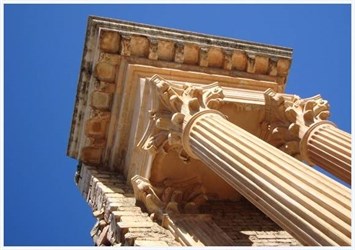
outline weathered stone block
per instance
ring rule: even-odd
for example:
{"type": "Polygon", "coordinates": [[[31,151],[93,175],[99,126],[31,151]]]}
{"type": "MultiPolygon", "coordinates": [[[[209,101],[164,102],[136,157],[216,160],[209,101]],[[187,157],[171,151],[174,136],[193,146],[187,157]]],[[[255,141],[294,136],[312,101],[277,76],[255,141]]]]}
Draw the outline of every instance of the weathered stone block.
{"type": "Polygon", "coordinates": [[[269,59],[268,57],[260,56],[256,56],[255,59],[255,73],[260,74],[266,74],[268,69],[269,63],[269,59]]]}
{"type": "Polygon", "coordinates": [[[173,61],[175,53],[175,46],[173,42],[169,41],[164,41],[160,40],[159,42],[158,40],[158,52],[157,50],[159,60],[166,61],[173,61]]]}
{"type": "Polygon", "coordinates": [[[98,109],[105,110],[110,110],[111,106],[112,94],[99,91],[94,91],[91,96],[91,106],[98,109]]]}
{"type": "Polygon", "coordinates": [[[98,183],[97,186],[98,192],[105,194],[108,193],[122,193],[125,192],[121,189],[116,187],[109,187],[101,183],[98,183]]]}
{"type": "Polygon", "coordinates": [[[120,218],[121,222],[151,222],[151,219],[147,216],[137,215],[138,214],[134,215],[122,215],[120,218]]]}
{"type": "Polygon", "coordinates": [[[148,57],[149,51],[149,41],[146,37],[140,36],[132,36],[131,39],[130,44],[131,56],[144,57],[148,57]]]}
{"type": "Polygon", "coordinates": [[[144,214],[139,211],[112,211],[111,213],[111,217],[115,219],[117,221],[119,221],[121,218],[121,216],[142,216],[140,215],[144,214]]]}
{"type": "Polygon", "coordinates": [[[279,59],[277,63],[277,68],[278,76],[286,76],[288,73],[290,66],[291,63],[290,60],[286,59],[279,59]]]}
{"type": "Polygon", "coordinates": [[[93,117],[95,118],[89,119],[86,123],[85,129],[85,133],[88,137],[99,138],[104,138],[106,137],[106,133],[109,121],[108,119],[104,119],[97,117],[93,117]]]}
{"type": "Polygon", "coordinates": [[[222,50],[218,48],[210,48],[208,52],[208,66],[211,67],[221,68],[223,65],[224,59],[224,55],[222,50]]]}
{"type": "Polygon", "coordinates": [[[116,65],[120,64],[121,60],[121,56],[118,54],[113,54],[109,53],[101,52],[98,60],[99,62],[103,62],[108,63],[112,65],[116,65]]]}
{"type": "Polygon", "coordinates": [[[135,203],[135,200],[133,201],[127,199],[129,198],[125,197],[120,198],[118,197],[114,198],[110,197],[105,200],[109,203],[126,203],[126,204],[128,203],[132,205],[136,204],[135,203]]]}
{"type": "Polygon", "coordinates": [[[100,49],[106,52],[111,53],[118,53],[120,44],[120,36],[118,32],[109,31],[107,30],[101,30],[100,35],[100,49]]]}
{"type": "Polygon", "coordinates": [[[80,160],[87,164],[93,164],[95,165],[100,163],[103,150],[102,148],[98,148],[89,146],[88,147],[84,147],[81,151],[80,158],[80,160]]]}
{"type": "Polygon", "coordinates": [[[97,64],[95,68],[95,74],[98,79],[103,81],[110,82],[114,82],[116,74],[116,68],[115,66],[108,63],[102,62],[101,62],[97,64]]]}
{"type": "Polygon", "coordinates": [[[232,56],[232,67],[236,69],[237,70],[241,71],[245,71],[247,66],[247,56],[244,52],[236,51],[235,51],[232,56]]]}
{"type": "Polygon", "coordinates": [[[185,44],[184,49],[184,63],[191,65],[194,65],[198,63],[199,57],[199,48],[197,45],[191,44],[185,44]]]}

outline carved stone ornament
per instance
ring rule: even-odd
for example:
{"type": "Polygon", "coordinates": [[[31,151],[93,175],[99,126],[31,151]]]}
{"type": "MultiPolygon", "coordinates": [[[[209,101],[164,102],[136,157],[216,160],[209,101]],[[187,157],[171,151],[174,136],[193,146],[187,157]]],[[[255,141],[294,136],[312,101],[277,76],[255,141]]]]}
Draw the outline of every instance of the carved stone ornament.
{"type": "Polygon", "coordinates": [[[302,99],[299,96],[277,93],[270,89],[265,92],[265,120],[262,124],[262,139],[277,147],[283,151],[301,160],[302,158],[300,154],[300,141],[308,130],[315,125],[321,122],[331,123],[325,120],[330,116],[328,101],[322,99],[320,94],[310,98],[302,99]]]}
{"type": "Polygon", "coordinates": [[[138,146],[148,151],[153,154],[160,153],[167,153],[171,150],[176,150],[183,161],[188,162],[190,157],[183,148],[182,141],[182,134],[184,127],[189,119],[194,115],[202,111],[209,109],[218,109],[222,104],[223,95],[222,88],[218,86],[218,82],[202,87],[198,87],[186,84],[181,87],[170,82],[155,74],[149,81],[151,85],[151,92],[152,108],[150,111],[150,122],[138,146]]]}
{"type": "Polygon", "coordinates": [[[207,196],[205,195],[205,191],[201,183],[197,177],[179,181],[167,179],[160,183],[154,183],[154,187],[149,180],[143,177],[136,175],[131,180],[131,181],[136,199],[144,204],[149,213],[153,214],[159,218],[164,214],[197,213],[198,211],[198,207],[207,200],[207,196]]]}

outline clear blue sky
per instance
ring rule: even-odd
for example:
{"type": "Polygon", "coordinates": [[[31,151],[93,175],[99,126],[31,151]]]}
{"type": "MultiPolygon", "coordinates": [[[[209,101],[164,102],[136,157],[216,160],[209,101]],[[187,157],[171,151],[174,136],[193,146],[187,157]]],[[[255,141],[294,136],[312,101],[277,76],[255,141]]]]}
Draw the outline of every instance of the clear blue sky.
{"type": "Polygon", "coordinates": [[[350,71],[351,55],[350,40],[351,36],[350,19],[351,5],[155,5],[5,5],[4,30],[5,61],[4,106],[5,162],[4,175],[4,245],[28,245],[93,245],[89,233],[95,222],[87,205],[74,184],[74,175],[77,161],[66,157],[66,152],[80,66],[88,15],[95,15],[228,37],[290,47],[294,49],[293,61],[287,87],[287,92],[309,97],[319,93],[331,103],[331,118],[341,129],[351,132],[351,78],[350,71]]]}

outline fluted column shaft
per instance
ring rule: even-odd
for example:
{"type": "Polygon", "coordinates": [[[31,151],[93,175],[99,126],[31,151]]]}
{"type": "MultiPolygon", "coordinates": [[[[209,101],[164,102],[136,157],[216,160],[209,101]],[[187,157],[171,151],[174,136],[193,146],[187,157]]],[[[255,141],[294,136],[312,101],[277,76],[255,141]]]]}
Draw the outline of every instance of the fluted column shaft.
{"type": "Polygon", "coordinates": [[[198,113],[191,118],[184,127],[183,138],[183,146],[189,155],[202,161],[209,167],[269,217],[291,234],[304,245],[351,245],[351,212],[350,193],[349,189],[341,185],[267,143],[226,120],[223,115],[215,111],[206,111],[198,113]]]}
{"type": "Polygon", "coordinates": [[[301,155],[312,165],[317,165],[322,167],[329,172],[337,177],[350,184],[351,182],[351,135],[337,128],[333,125],[329,123],[319,123],[308,129],[308,130],[301,140],[301,155]]]}

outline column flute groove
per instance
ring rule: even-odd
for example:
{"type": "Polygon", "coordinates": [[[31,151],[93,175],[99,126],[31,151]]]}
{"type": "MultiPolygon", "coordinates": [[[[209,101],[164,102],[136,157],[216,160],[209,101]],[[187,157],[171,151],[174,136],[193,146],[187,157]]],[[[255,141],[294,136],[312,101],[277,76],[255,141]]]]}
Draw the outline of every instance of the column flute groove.
{"type": "Polygon", "coordinates": [[[345,132],[338,129],[334,126],[330,124],[315,124],[315,127],[310,129],[310,132],[305,134],[301,141],[301,152],[310,164],[322,166],[326,170],[337,177],[350,184],[351,182],[351,136],[345,132]]]}

